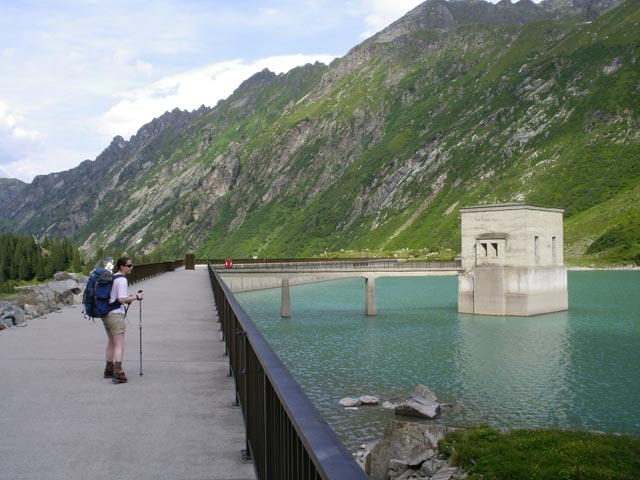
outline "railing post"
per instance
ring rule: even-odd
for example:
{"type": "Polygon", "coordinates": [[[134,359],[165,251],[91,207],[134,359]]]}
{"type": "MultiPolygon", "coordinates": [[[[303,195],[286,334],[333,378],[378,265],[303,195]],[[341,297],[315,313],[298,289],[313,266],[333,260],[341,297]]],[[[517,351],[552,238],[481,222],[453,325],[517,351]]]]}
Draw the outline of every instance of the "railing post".
{"type": "Polygon", "coordinates": [[[185,259],[185,269],[188,270],[194,270],[195,268],[195,254],[186,254],[185,259]]]}

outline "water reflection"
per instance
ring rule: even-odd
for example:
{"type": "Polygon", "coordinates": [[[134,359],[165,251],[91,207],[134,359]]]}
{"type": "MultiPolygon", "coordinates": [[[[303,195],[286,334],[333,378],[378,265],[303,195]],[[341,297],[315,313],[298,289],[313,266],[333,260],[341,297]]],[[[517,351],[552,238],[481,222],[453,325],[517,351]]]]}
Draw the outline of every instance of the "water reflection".
{"type": "Polygon", "coordinates": [[[486,421],[496,426],[521,426],[562,425],[566,423],[567,411],[573,403],[573,396],[566,388],[568,365],[571,360],[568,350],[568,320],[566,312],[532,317],[505,317],[458,315],[462,347],[452,374],[461,376],[460,384],[463,388],[458,393],[459,402],[465,407],[465,420],[473,422],[486,421]]]}

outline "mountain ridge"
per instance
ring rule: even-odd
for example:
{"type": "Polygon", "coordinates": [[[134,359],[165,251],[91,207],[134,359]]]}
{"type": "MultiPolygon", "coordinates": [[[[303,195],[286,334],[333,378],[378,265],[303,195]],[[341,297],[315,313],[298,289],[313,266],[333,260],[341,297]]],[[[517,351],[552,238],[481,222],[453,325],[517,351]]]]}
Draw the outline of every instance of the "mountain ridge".
{"type": "MultiPolygon", "coordinates": [[[[456,208],[470,204],[515,201],[562,206],[567,212],[569,250],[592,261],[633,262],[640,250],[633,237],[640,215],[637,204],[627,207],[630,230],[604,223],[597,236],[591,232],[587,241],[571,231],[573,219],[632,191],[638,183],[638,112],[640,84],[638,73],[638,2],[544,0],[541,4],[488,4],[479,0],[429,0],[330,64],[303,65],[285,74],[259,71],[218,104],[191,112],[172,111],[142,127],[129,142],[117,137],[94,162],[86,161],[70,171],[38,178],[15,194],[20,184],[12,184],[15,200],[0,208],[0,226],[14,231],[72,236],[89,253],[103,248],[142,254],[180,255],[193,250],[200,256],[309,256],[346,250],[384,254],[409,248],[413,253],[429,254],[460,249],[456,208]],[[613,239],[613,245],[587,256],[590,245],[609,245],[613,239]],[[69,185],[85,187],[84,196],[69,190],[69,185]],[[79,180],[84,176],[94,180],[85,184],[79,180]]],[[[0,181],[0,198],[8,198],[4,182],[0,181]]]]}

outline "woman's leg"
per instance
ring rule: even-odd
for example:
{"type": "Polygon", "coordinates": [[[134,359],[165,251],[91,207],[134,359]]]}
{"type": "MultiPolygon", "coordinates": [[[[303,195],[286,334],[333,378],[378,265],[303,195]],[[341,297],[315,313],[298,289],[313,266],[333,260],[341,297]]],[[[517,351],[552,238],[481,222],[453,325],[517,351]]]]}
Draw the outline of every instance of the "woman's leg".
{"type": "Polygon", "coordinates": [[[122,369],[122,362],[124,350],[124,332],[119,334],[113,334],[114,346],[114,364],[113,383],[127,383],[127,378],[122,369]]]}
{"type": "Polygon", "coordinates": [[[121,363],[123,359],[124,349],[124,333],[119,334],[115,334],[111,336],[112,342],[113,342],[112,357],[113,361],[121,363]]]}
{"type": "Polygon", "coordinates": [[[106,348],[105,357],[107,362],[113,362],[114,360],[114,342],[113,335],[109,332],[107,330],[108,342],[106,348]]]}

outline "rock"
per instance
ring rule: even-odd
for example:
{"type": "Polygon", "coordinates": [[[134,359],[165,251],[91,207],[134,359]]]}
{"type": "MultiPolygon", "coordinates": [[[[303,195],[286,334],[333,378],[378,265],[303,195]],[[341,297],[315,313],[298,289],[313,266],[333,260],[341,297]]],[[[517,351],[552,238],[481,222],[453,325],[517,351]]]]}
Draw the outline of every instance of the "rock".
{"type": "Polygon", "coordinates": [[[448,464],[443,460],[433,459],[429,459],[423,463],[420,469],[420,474],[425,477],[431,477],[435,475],[439,471],[444,468],[448,467],[448,464]]]}
{"type": "Polygon", "coordinates": [[[439,425],[427,425],[418,423],[394,421],[386,425],[382,439],[375,444],[365,457],[365,471],[371,480],[387,480],[389,462],[392,458],[408,464],[428,449],[436,450],[438,441],[443,438],[446,433],[455,429],[439,425]]]}
{"type": "Polygon", "coordinates": [[[373,448],[377,445],[378,441],[374,441],[361,447],[363,450],[356,456],[356,460],[363,470],[366,470],[366,462],[369,457],[370,459],[370,453],[373,448]]]}
{"type": "Polygon", "coordinates": [[[402,474],[398,477],[397,476],[396,480],[403,480],[416,479],[421,478],[417,472],[413,470],[409,469],[402,474]]]}
{"type": "Polygon", "coordinates": [[[359,397],[360,402],[364,405],[374,405],[379,403],[379,401],[378,397],[368,395],[364,395],[359,397]]]}
{"type": "Polygon", "coordinates": [[[57,310],[65,306],[79,304],[82,302],[82,292],[83,290],[76,280],[70,279],[65,280],[56,281],[24,288],[20,289],[17,300],[17,304],[21,306],[30,305],[35,305],[45,313],[57,310]]]}
{"type": "Polygon", "coordinates": [[[63,272],[56,272],[53,277],[57,281],[61,281],[66,280],[73,279],[72,275],[70,273],[62,271],[63,272]]]}
{"type": "Polygon", "coordinates": [[[23,324],[26,320],[36,318],[61,309],[66,306],[82,304],[82,296],[87,280],[86,276],[78,277],[75,273],[57,272],[55,277],[57,280],[51,282],[27,287],[19,288],[17,297],[15,302],[0,302],[0,322],[7,327],[23,324]]]}
{"type": "Polygon", "coordinates": [[[455,467],[446,467],[437,471],[437,473],[431,477],[431,480],[451,480],[458,471],[459,470],[455,467]]]}
{"type": "Polygon", "coordinates": [[[357,398],[345,397],[339,401],[339,404],[344,407],[353,407],[361,405],[361,401],[357,398]]]}
{"type": "Polygon", "coordinates": [[[436,417],[440,410],[440,405],[437,401],[435,394],[424,385],[418,385],[414,390],[412,397],[408,400],[400,404],[395,407],[395,413],[398,415],[409,416],[432,419],[436,417]]]}
{"type": "Polygon", "coordinates": [[[26,315],[27,319],[31,319],[39,317],[45,314],[44,310],[34,305],[25,304],[22,308],[26,315]]]}
{"type": "Polygon", "coordinates": [[[388,480],[395,480],[403,474],[408,468],[407,463],[397,459],[391,459],[388,463],[388,480]]]}
{"type": "Polygon", "coordinates": [[[0,323],[6,328],[8,328],[25,323],[26,317],[24,311],[17,306],[9,302],[0,302],[0,323]]]}
{"type": "Polygon", "coordinates": [[[618,71],[622,66],[622,58],[618,56],[613,61],[608,64],[603,68],[603,73],[604,71],[605,75],[610,75],[618,71]]]}
{"type": "Polygon", "coordinates": [[[427,449],[420,453],[409,461],[408,464],[411,467],[418,467],[428,460],[435,456],[435,451],[432,449],[427,449]]]}

